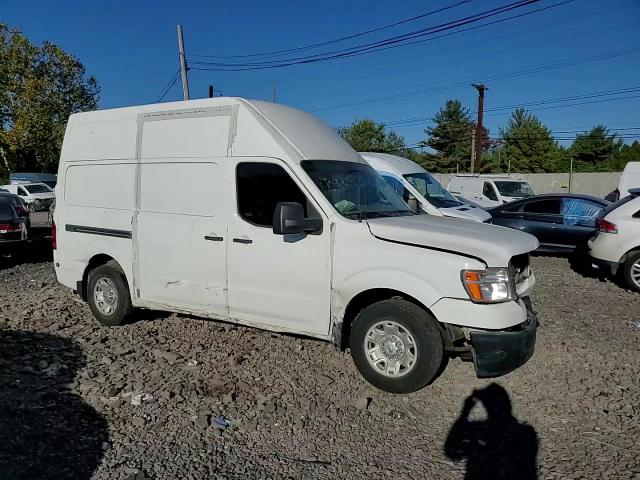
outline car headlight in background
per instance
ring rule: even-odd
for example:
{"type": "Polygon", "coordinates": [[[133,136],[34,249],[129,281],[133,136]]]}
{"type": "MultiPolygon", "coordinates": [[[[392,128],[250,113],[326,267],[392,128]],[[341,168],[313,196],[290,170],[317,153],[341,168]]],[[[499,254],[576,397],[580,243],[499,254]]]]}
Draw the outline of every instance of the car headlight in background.
{"type": "Polygon", "coordinates": [[[504,268],[490,268],[485,270],[463,270],[461,273],[461,280],[468,294],[472,301],[482,303],[494,303],[507,301],[513,299],[515,296],[508,269],[504,268]]]}

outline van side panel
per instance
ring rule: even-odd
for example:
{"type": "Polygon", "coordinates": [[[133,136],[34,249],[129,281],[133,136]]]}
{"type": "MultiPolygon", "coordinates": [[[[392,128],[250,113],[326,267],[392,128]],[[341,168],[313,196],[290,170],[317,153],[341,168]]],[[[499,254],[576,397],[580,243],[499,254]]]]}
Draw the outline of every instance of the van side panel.
{"type": "Polygon", "coordinates": [[[69,120],[61,154],[56,191],[56,207],[54,218],[57,228],[57,249],[54,253],[57,277],[60,283],[75,289],[91,259],[97,255],[106,255],[116,260],[122,268],[131,289],[132,281],[132,245],[131,241],[136,161],[135,154],[136,140],[135,136],[136,116],[120,110],[107,117],[100,112],[72,115],[69,120]]]}

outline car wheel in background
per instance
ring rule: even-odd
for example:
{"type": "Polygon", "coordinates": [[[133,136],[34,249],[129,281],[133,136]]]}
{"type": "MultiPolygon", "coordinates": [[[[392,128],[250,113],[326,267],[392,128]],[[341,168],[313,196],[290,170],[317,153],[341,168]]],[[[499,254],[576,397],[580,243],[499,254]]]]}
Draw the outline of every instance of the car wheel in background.
{"type": "Polygon", "coordinates": [[[126,319],[133,309],[128,286],[124,274],[117,264],[110,263],[96,267],[89,273],[87,285],[87,300],[94,317],[102,324],[108,326],[116,326],[122,324],[126,319]]]}
{"type": "Polygon", "coordinates": [[[427,312],[417,305],[402,299],[388,299],[373,304],[363,309],[353,323],[350,336],[350,345],[352,357],[359,371],[371,384],[383,390],[394,393],[407,393],[416,391],[422,388],[435,378],[443,361],[443,342],[436,320],[427,312]]]}
{"type": "Polygon", "coordinates": [[[631,289],[635,291],[640,292],[640,251],[632,253],[626,260],[623,266],[623,275],[626,283],[631,289]]]}

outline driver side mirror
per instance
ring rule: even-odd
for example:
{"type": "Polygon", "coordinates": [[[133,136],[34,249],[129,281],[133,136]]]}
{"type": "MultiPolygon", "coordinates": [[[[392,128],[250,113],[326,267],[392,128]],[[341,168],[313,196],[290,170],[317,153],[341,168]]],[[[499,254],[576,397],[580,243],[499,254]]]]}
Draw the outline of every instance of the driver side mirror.
{"type": "Polygon", "coordinates": [[[291,235],[300,234],[306,232],[313,232],[322,229],[322,220],[318,218],[304,219],[304,207],[300,203],[294,202],[279,202],[275,207],[272,225],[274,234],[281,235],[291,235]]]}

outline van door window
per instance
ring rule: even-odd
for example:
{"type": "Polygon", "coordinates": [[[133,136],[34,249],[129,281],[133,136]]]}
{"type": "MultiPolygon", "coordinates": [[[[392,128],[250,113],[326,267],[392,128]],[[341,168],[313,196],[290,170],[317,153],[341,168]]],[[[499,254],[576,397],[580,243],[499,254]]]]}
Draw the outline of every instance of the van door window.
{"type": "Polygon", "coordinates": [[[265,227],[272,227],[275,208],[279,202],[296,202],[302,205],[305,213],[305,217],[309,217],[309,212],[315,217],[319,216],[313,207],[309,204],[305,195],[285,170],[277,164],[257,162],[245,162],[237,165],[236,176],[238,213],[244,220],[255,225],[265,227]]]}
{"type": "Polygon", "coordinates": [[[485,182],[483,188],[483,195],[487,197],[488,199],[492,200],[497,201],[498,199],[497,195],[493,186],[490,182],[485,182]]]}

